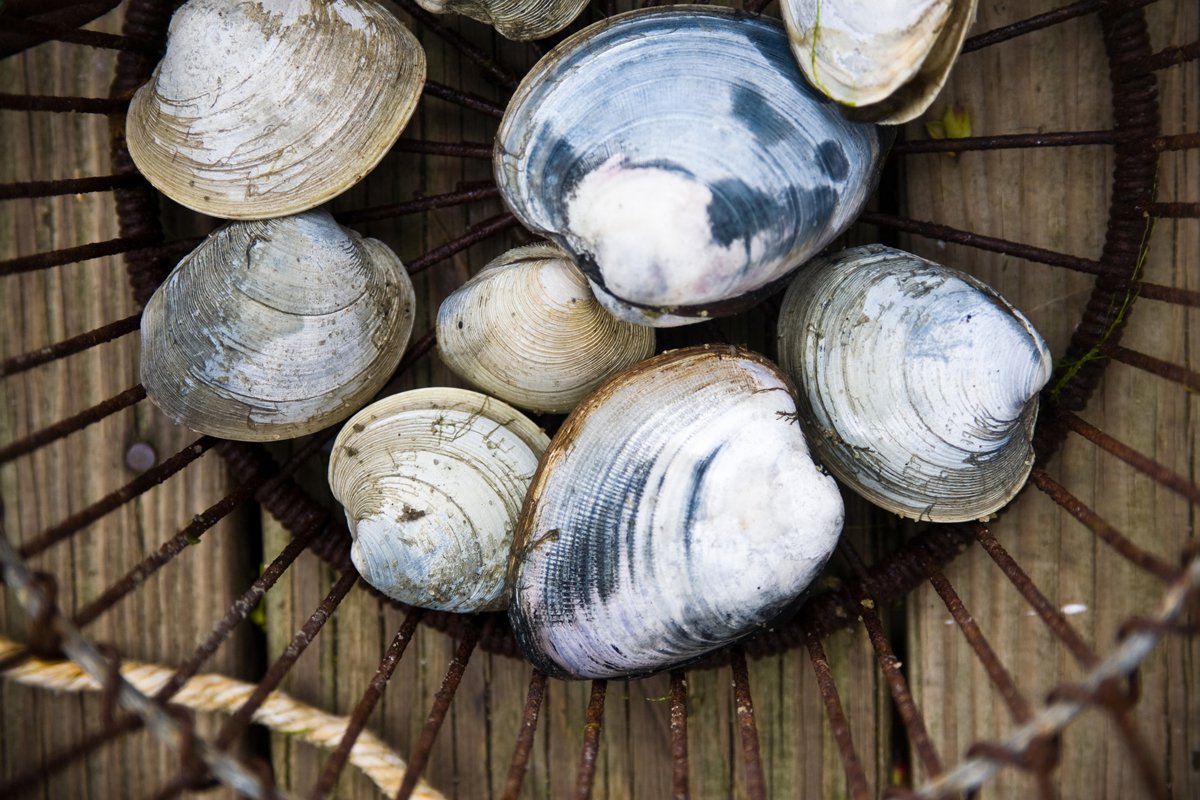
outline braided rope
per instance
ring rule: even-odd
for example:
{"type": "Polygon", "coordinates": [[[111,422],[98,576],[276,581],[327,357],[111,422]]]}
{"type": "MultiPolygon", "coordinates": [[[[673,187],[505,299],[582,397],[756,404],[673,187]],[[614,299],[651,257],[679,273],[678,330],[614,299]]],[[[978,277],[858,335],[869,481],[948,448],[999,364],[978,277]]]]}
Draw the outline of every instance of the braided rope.
{"type": "MultiPolygon", "coordinates": [[[[335,750],[347,728],[348,718],[327,713],[294,699],[283,692],[274,691],[254,714],[253,721],[281,734],[291,736],[326,750],[335,750]]],[[[255,685],[216,674],[201,674],[189,679],[171,701],[194,711],[234,713],[255,690],[255,685]]],[[[4,677],[24,685],[61,692],[101,691],[103,687],[73,661],[30,658],[3,672],[4,677]]],[[[356,740],[349,757],[350,763],[363,772],[387,796],[396,796],[406,769],[405,761],[382,740],[364,730],[356,740]]],[[[120,675],[143,694],[153,695],[171,679],[175,670],[160,665],[133,661],[121,661],[120,675]]],[[[416,800],[446,800],[443,795],[421,780],[411,796],[416,800]]],[[[26,651],[22,644],[0,637],[0,660],[26,651]]]]}

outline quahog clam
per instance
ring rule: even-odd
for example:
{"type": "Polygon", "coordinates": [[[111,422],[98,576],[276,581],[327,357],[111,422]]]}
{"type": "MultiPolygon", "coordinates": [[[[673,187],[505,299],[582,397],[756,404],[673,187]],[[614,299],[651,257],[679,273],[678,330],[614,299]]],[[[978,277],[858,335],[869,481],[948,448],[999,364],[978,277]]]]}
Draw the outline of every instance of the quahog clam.
{"type": "Polygon", "coordinates": [[[195,211],[223,218],[256,219],[283,216],[316,207],[357,183],[380,161],[404,129],[423,88],[427,62],[417,39],[389,12],[369,0],[189,0],[171,19],[166,53],[149,82],[137,91],[127,114],[126,133],[130,153],[139,170],[166,196],[195,211]]]}
{"type": "Polygon", "coordinates": [[[1048,347],[1027,319],[990,288],[968,275],[898,250],[872,244],[811,261],[787,290],[779,320],[779,361],[800,387],[801,422],[821,463],[871,502],[906,517],[945,523],[985,518],[1010,501],[1025,483],[1035,457],[1031,444],[1040,390],[1050,377],[1053,367],[1048,347]]]}
{"type": "Polygon", "coordinates": [[[508,599],[505,589],[506,568],[517,517],[528,486],[549,439],[536,425],[505,403],[471,391],[447,388],[429,388],[395,394],[372,404],[350,419],[335,440],[327,476],[334,495],[343,505],[353,538],[351,559],[365,580],[388,596],[410,605],[458,613],[503,609],[508,599]]]}
{"type": "Polygon", "coordinates": [[[774,365],[753,353],[735,348],[698,347],[666,352],[613,376],[578,406],[553,439],[532,482],[514,544],[509,615],[522,650],[540,670],[559,677],[602,678],[651,672],[684,663],[747,634],[791,607],[822,568],[840,535],[844,510],[836,483],[812,462],[801,431],[794,423],[796,408],[790,382],[774,365]]]}
{"type": "Polygon", "coordinates": [[[491,25],[506,38],[519,41],[540,39],[556,33],[569,25],[586,7],[588,0],[417,0],[421,6],[432,13],[457,13],[491,25]]]}
{"type": "Polygon", "coordinates": [[[570,37],[538,63],[520,85],[503,118],[496,140],[494,167],[503,198],[523,224],[560,244],[594,283],[598,299],[616,316],[658,326],[686,323],[747,308],[850,224],[874,186],[891,133],[872,125],[849,122],[807,86],[788,49],[787,36],[778,22],[723,9],[692,6],[644,10],[618,15],[570,37]]]}
{"type": "Polygon", "coordinates": [[[414,318],[415,292],[402,264],[385,244],[340,227],[326,210],[318,210],[273,220],[228,223],[213,233],[178,264],[147,304],[141,322],[141,380],[151,400],[172,419],[196,431],[233,440],[265,441],[302,436],[344,419],[368,401],[391,377],[407,344],[414,318]]]}
{"type": "Polygon", "coordinates": [[[795,57],[806,78],[821,92],[848,107],[848,113],[855,118],[897,125],[916,118],[928,108],[944,85],[976,14],[977,0],[888,0],[865,3],[858,0],[782,0],[781,9],[795,57]]]}
{"type": "Polygon", "coordinates": [[[652,355],[656,341],[653,329],[616,319],[598,305],[585,279],[562,250],[547,242],[513,249],[491,262],[483,270],[443,301],[437,317],[437,338],[440,357],[453,370],[488,393],[521,407],[544,412],[567,412],[608,375],[652,355]]]}

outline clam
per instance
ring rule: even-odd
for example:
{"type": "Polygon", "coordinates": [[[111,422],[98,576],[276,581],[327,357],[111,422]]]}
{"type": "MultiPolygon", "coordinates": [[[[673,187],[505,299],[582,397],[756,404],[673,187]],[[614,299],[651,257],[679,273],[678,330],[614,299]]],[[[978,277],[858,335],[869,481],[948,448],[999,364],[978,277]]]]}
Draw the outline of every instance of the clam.
{"type": "Polygon", "coordinates": [[[542,671],[560,677],[601,678],[646,673],[685,663],[755,630],[791,608],[820,571],[841,533],[843,506],[836,483],[813,463],[795,419],[796,408],[791,383],[774,365],[753,353],[735,348],[699,347],[667,352],[614,375],[576,408],[552,441],[532,483],[514,543],[509,614],[522,652],[542,671]]]}
{"type": "Polygon", "coordinates": [[[384,244],[337,225],[327,211],[318,210],[274,220],[229,223],[216,231],[176,266],[145,307],[141,323],[141,380],[151,400],[172,419],[196,431],[228,439],[260,441],[303,436],[346,418],[378,392],[394,372],[408,341],[414,319],[414,290],[401,262],[384,244]]]}
{"type": "Polygon", "coordinates": [[[822,464],[869,501],[905,517],[938,522],[955,522],[985,518],[1009,502],[1025,483],[1035,457],[1031,443],[1040,390],[1050,378],[1053,364],[1046,344],[1026,318],[990,288],[970,276],[899,250],[872,244],[813,261],[799,273],[787,291],[779,319],[780,363],[800,386],[801,423],[822,464]]]}
{"type": "Polygon", "coordinates": [[[506,38],[514,40],[532,40],[547,37],[562,30],[578,17],[587,4],[586,0],[417,0],[421,6],[432,13],[457,13],[491,25],[506,38]]]}
{"type": "Polygon", "coordinates": [[[567,412],[609,374],[654,354],[655,338],[653,329],[618,320],[598,305],[585,278],[561,249],[544,242],[507,251],[442,302],[437,319],[438,352],[448,367],[486,392],[524,408],[547,412],[567,412]]]}
{"type": "Polygon", "coordinates": [[[538,63],[520,85],[500,124],[493,165],[503,198],[523,224],[560,244],[593,282],[597,297],[612,313],[632,321],[659,326],[686,323],[747,308],[774,289],[786,275],[849,226],[877,180],[890,131],[843,119],[835,106],[809,89],[791,56],[781,24],[723,9],[694,6],[643,10],[619,15],[570,37],[538,63]]]}
{"type": "Polygon", "coordinates": [[[328,470],[329,486],[344,509],[353,538],[352,561],[365,580],[383,593],[409,605],[456,612],[497,610],[506,606],[505,573],[516,520],[530,480],[549,439],[539,428],[509,405],[477,393],[461,389],[428,388],[391,395],[363,409],[347,422],[335,441],[328,470]]]}
{"type": "Polygon", "coordinates": [[[126,132],[130,153],[139,170],[166,196],[195,211],[223,218],[256,219],[282,216],[317,207],[360,181],[388,152],[414,111],[425,77],[425,55],[415,37],[389,12],[369,0],[189,0],[171,19],[166,53],[149,82],[136,92],[128,112],[126,132]]]}
{"type": "Polygon", "coordinates": [[[944,85],[976,14],[977,0],[893,0],[865,3],[854,0],[782,0],[781,8],[795,58],[809,81],[825,95],[849,107],[854,118],[899,125],[919,116],[928,108],[944,85]]]}

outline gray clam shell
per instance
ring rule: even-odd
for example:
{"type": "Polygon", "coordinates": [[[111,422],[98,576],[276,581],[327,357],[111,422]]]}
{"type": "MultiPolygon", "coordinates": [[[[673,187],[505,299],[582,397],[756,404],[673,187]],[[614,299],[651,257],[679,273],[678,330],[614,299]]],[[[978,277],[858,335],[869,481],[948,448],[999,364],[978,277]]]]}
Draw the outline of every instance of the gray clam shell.
{"type": "Polygon", "coordinates": [[[938,522],[960,522],[988,517],[1012,499],[1024,484],[1035,459],[1031,441],[1040,392],[1054,369],[1046,343],[1026,318],[989,287],[964,273],[882,245],[869,245],[814,260],[800,272],[787,291],[778,323],[780,363],[800,387],[801,422],[815,452],[826,467],[869,501],[905,517],[938,522]]]}
{"type": "Polygon", "coordinates": [[[699,347],[665,353],[619,373],[586,398],[556,434],[531,485],[514,543],[509,614],[521,649],[541,671],[561,677],[602,678],[651,672],[687,662],[749,633],[790,607],[821,570],[842,531],[843,505],[835,482],[814,464],[794,418],[795,403],[789,381],[771,362],[739,349],[699,347]]]}
{"type": "Polygon", "coordinates": [[[242,441],[270,441],[307,435],[349,417],[382,388],[397,367],[410,337],[415,311],[415,292],[400,259],[384,244],[338,225],[326,209],[276,219],[228,223],[216,231],[180,262],[147,303],[141,322],[140,379],[153,403],[176,422],[206,434],[242,441]]]}
{"type": "Polygon", "coordinates": [[[592,26],[569,39],[540,61],[522,82],[506,112],[497,137],[494,168],[503,197],[523,224],[563,245],[594,283],[598,298],[613,312],[644,324],[677,324],[745,309],[851,224],[873,187],[890,134],[873,125],[847,122],[832,103],[811,91],[795,64],[781,23],[719,8],[676,7],[631,12],[592,26]]]}

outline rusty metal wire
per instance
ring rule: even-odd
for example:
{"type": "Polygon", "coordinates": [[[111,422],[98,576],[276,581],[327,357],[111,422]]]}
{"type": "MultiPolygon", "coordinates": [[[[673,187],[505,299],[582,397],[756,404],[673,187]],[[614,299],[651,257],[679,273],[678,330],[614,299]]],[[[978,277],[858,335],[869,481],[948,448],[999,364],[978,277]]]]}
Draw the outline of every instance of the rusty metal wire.
{"type": "Polygon", "coordinates": [[[115,670],[115,661],[107,658],[69,621],[50,603],[11,544],[0,521],[0,560],[5,584],[12,588],[23,608],[33,619],[44,619],[62,645],[64,652],[99,683],[110,686],[113,703],[137,715],[156,736],[172,745],[182,753],[191,753],[222,781],[239,792],[256,800],[284,796],[280,793],[264,793],[260,778],[235,759],[221,752],[206,742],[164,708],[129,685],[115,670]]]}
{"type": "MultiPolygon", "coordinates": [[[[1053,796],[1047,779],[1058,762],[1058,734],[1085,709],[1098,706],[1112,714],[1152,796],[1163,792],[1127,711],[1137,694],[1113,689],[1123,681],[1135,682],[1136,666],[1163,636],[1184,630],[1182,611],[1200,587],[1200,557],[1181,572],[1159,556],[1142,550],[1038,467],[1031,482],[1126,559],[1171,584],[1157,613],[1126,621],[1118,647],[1105,658],[1094,653],[983,525],[935,527],[876,564],[867,565],[852,548],[843,548],[860,583],[853,594],[840,589],[819,595],[797,622],[744,644],[751,656],[806,645],[852,798],[860,800],[871,795],[820,638],[861,616],[888,687],[918,756],[931,778],[906,797],[943,797],[973,791],[1004,766],[1030,770],[1042,796],[1053,796]],[[876,609],[926,580],[930,580],[1021,727],[1004,740],[978,743],[958,766],[944,772],[876,609]],[[1087,671],[1084,681],[1060,687],[1044,707],[1033,710],[939,568],[974,539],[981,545],[1087,671]]],[[[1200,308],[1200,292],[1142,282],[1134,266],[1142,254],[1145,216],[1180,217],[1200,215],[1196,202],[1155,200],[1152,182],[1157,153],[1200,148],[1200,134],[1161,135],[1150,112],[1157,107],[1151,72],[1200,57],[1200,42],[1149,50],[1139,9],[1155,0],[1083,0],[969,39],[964,52],[986,47],[1086,14],[1101,13],[1114,66],[1114,102],[1126,110],[1112,130],[1001,135],[900,143],[896,155],[1039,147],[1112,146],[1119,155],[1108,241],[1099,259],[1086,258],[879,211],[863,215],[864,222],[1098,276],[1092,303],[1072,345],[1074,353],[1099,353],[1039,425],[1043,459],[1070,430],[1197,504],[1200,488],[1078,417],[1106,360],[1117,360],[1194,390],[1200,382],[1193,370],[1123,348],[1117,341],[1125,319],[1112,319],[1113,299],[1128,296],[1200,308]]],[[[215,749],[195,735],[188,719],[178,718],[148,698],[131,698],[114,669],[120,654],[99,655],[53,605],[52,583],[28,574],[0,530],[0,559],[33,619],[31,650],[80,652],[107,686],[107,729],[80,742],[71,758],[146,722],[179,746],[184,769],[160,794],[211,785],[211,774],[253,797],[277,795],[270,781],[218,751],[238,737],[257,704],[280,682],[358,579],[348,562],[348,533],[287,477],[320,447],[328,436],[316,438],[282,467],[260,450],[236,443],[218,446],[243,484],[80,611],[75,622],[85,625],[134,588],[140,580],[181,552],[178,542],[201,534],[251,495],[293,531],[295,538],[227,613],[176,676],[196,671],[303,550],[309,548],[343,572],[340,579],[259,684],[258,691],[222,731],[215,749]],[[132,704],[139,717],[115,717],[115,707],[132,704]]],[[[117,142],[112,176],[0,185],[0,200],[88,191],[114,191],[122,226],[120,238],[0,261],[0,276],[39,270],[113,254],[125,254],[136,299],[143,303],[164,275],[170,260],[199,240],[165,242],[152,207],[157,201],[117,142]]],[[[406,797],[424,768],[474,648],[513,654],[512,641],[495,615],[463,620],[411,611],[355,709],[352,725],[312,791],[315,798],[331,791],[349,749],[385,687],[420,619],[456,636],[458,644],[397,796],[406,797]]],[[[130,10],[126,36],[114,36],[22,23],[24,33],[122,51],[111,98],[1,95],[0,108],[119,115],[156,52],[170,4],[135,3],[130,10]]],[[[26,544],[22,557],[40,552],[180,470],[215,443],[206,438],[26,544]]],[[[744,652],[740,647],[723,655],[731,661],[748,796],[766,796],[744,652]]],[[[137,388],[0,449],[0,461],[15,459],[142,399],[137,388]]],[[[137,315],[3,362],[0,375],[32,368],[111,340],[135,328],[137,315]]],[[[364,222],[493,198],[495,187],[468,185],[449,193],[341,213],[342,222],[364,222]]],[[[683,670],[671,673],[672,797],[688,797],[687,686],[683,670]]],[[[397,2],[476,66],[492,85],[511,91],[519,78],[409,0],[397,2]]],[[[517,797],[528,764],[547,678],[534,671],[503,796],[517,797]]],[[[518,225],[511,215],[501,214],[477,223],[408,264],[416,274],[518,225]]],[[[601,738],[607,682],[595,681],[591,689],[575,796],[591,796],[601,738]]],[[[400,141],[397,151],[468,159],[490,158],[489,144],[400,141]]],[[[504,111],[495,101],[431,81],[425,93],[494,118],[504,111]]],[[[433,347],[429,335],[410,349],[402,369],[433,347]]],[[[612,15],[609,3],[595,15],[612,15]]]]}
{"type": "Polygon", "coordinates": [[[1150,620],[1151,624],[1142,626],[1130,632],[1110,654],[1095,665],[1076,686],[1083,691],[1073,692],[1070,697],[1062,696],[1040,709],[1029,722],[1019,727],[1008,736],[994,744],[994,748],[967,758],[949,771],[914,790],[909,796],[921,800],[934,800],[977,789],[1010,761],[999,756],[999,752],[1015,756],[1026,753],[1031,746],[1059,734],[1082,712],[1103,702],[1104,688],[1113,682],[1128,679],[1165,634],[1163,627],[1178,623],[1188,604],[1200,590],[1200,556],[1191,560],[1180,579],[1170,586],[1150,620]]]}

